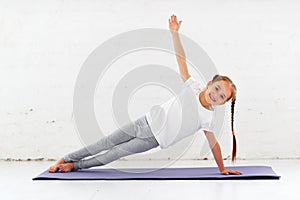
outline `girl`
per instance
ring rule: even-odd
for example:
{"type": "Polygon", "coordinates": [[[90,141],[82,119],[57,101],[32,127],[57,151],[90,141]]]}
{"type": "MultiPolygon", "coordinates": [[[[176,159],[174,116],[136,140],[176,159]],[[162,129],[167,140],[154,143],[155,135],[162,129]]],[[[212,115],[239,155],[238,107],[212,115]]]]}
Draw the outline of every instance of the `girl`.
{"type": "Polygon", "coordinates": [[[224,166],[220,147],[212,131],[211,126],[213,119],[213,106],[222,105],[231,99],[232,127],[233,142],[232,161],[234,161],[236,156],[236,142],[233,127],[233,118],[234,106],[236,98],[236,87],[228,77],[217,75],[208,83],[205,89],[199,89],[199,83],[189,74],[187,66],[183,47],[180,40],[178,32],[182,21],[178,23],[176,15],[172,15],[169,21],[169,28],[172,35],[176,57],[181,77],[184,82],[184,86],[177,98],[185,100],[180,103],[182,110],[186,112],[197,110],[200,119],[196,119],[189,120],[185,117],[180,118],[179,112],[181,111],[174,97],[160,106],[156,107],[142,117],[132,122],[125,125],[111,134],[102,138],[95,143],[71,153],[63,157],[53,166],[49,168],[49,172],[56,172],[59,170],[63,172],[70,172],[70,171],[104,165],[120,158],[126,156],[136,153],[144,152],[157,147],[166,148],[186,137],[193,134],[199,130],[203,130],[208,141],[214,157],[221,173],[226,175],[231,174],[239,175],[243,173],[238,171],[226,169],[224,166]],[[179,131],[177,124],[182,124],[187,126],[181,126],[179,131]],[[88,159],[84,159],[85,157],[96,155],[96,156],[88,159]],[[106,153],[98,154],[106,149],[106,153]],[[193,100],[198,103],[193,104],[193,100]],[[162,127],[162,120],[164,122],[162,127]]]}

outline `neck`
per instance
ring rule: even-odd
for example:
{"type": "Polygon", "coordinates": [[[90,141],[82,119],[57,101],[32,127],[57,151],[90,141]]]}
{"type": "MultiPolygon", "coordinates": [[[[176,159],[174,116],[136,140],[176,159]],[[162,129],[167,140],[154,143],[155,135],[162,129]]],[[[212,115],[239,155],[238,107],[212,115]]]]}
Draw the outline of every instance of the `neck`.
{"type": "Polygon", "coordinates": [[[211,110],[211,104],[208,103],[205,98],[205,90],[201,92],[199,98],[199,100],[202,106],[207,109],[210,110],[211,110]]]}

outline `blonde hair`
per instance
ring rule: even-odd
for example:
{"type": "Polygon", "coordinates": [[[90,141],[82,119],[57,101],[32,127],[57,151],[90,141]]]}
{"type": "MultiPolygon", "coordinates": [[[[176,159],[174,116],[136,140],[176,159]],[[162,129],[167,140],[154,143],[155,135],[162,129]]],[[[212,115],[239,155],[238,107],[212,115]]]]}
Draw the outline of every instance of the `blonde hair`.
{"type": "Polygon", "coordinates": [[[231,98],[231,127],[233,138],[232,158],[232,162],[234,162],[236,158],[236,148],[237,150],[236,139],[234,129],[234,110],[236,99],[236,90],[237,90],[235,85],[230,78],[226,76],[216,75],[215,75],[212,80],[213,83],[219,81],[227,81],[225,82],[229,83],[231,90],[231,95],[227,100],[228,102],[231,98]]]}

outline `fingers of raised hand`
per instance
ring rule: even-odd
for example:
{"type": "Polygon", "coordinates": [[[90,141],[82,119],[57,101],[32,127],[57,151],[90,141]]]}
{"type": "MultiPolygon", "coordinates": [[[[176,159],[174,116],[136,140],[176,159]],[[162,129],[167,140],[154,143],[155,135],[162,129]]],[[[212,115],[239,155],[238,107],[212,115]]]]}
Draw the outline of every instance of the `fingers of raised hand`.
{"type": "Polygon", "coordinates": [[[176,22],[177,24],[177,16],[173,14],[169,20],[169,22],[176,22]]]}

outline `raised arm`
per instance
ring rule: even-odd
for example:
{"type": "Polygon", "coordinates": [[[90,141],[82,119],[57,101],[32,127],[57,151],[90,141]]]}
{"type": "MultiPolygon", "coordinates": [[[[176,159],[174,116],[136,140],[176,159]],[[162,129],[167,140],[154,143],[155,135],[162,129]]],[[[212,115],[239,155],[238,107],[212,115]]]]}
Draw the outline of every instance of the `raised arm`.
{"type": "Polygon", "coordinates": [[[219,170],[221,173],[226,175],[231,174],[239,175],[242,174],[241,172],[233,170],[227,170],[224,166],[223,160],[222,157],[221,149],[219,144],[213,133],[208,131],[204,131],[205,134],[208,141],[209,145],[211,149],[215,160],[219,168],[219,170]]]}
{"type": "Polygon", "coordinates": [[[179,34],[178,32],[182,21],[179,21],[178,23],[176,15],[172,15],[170,19],[169,20],[169,29],[172,35],[175,53],[176,53],[176,57],[179,68],[180,74],[184,82],[190,77],[190,74],[189,74],[186,62],[186,58],[184,50],[180,40],[179,34]]]}

